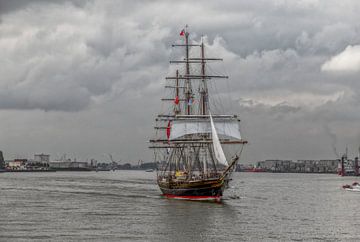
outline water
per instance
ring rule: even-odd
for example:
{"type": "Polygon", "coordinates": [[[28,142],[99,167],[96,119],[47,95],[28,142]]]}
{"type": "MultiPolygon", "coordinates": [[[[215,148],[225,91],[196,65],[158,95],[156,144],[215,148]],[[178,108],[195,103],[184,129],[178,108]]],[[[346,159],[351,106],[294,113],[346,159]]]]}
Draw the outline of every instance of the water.
{"type": "Polygon", "coordinates": [[[351,183],[359,178],[330,175],[300,174],[240,173],[235,173],[231,189],[227,190],[222,203],[197,202],[162,199],[155,183],[155,173],[148,173],[141,171],[118,171],[114,172],[67,172],[45,173],[0,173],[0,241],[26,241],[30,239],[38,241],[160,241],[315,241],[360,241],[360,214],[359,207],[360,193],[343,191],[340,187],[346,183],[351,183]]]}

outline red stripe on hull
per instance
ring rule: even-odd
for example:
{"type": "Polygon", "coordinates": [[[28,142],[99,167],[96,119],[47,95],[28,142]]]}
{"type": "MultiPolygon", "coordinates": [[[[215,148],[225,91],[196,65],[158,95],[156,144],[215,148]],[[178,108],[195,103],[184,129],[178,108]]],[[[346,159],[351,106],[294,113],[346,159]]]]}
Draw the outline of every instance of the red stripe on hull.
{"type": "Polygon", "coordinates": [[[163,194],[165,197],[175,199],[191,200],[202,201],[219,201],[221,200],[221,196],[185,196],[177,195],[167,194],[163,194]]]}

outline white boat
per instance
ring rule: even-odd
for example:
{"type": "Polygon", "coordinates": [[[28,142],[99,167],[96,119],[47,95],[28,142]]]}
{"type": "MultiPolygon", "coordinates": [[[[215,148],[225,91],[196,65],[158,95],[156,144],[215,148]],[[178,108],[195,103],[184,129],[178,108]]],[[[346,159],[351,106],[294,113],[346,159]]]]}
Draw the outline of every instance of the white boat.
{"type": "Polygon", "coordinates": [[[348,184],[342,186],[343,189],[347,191],[351,191],[360,192],[360,184],[358,182],[354,182],[352,185],[348,185],[348,184]]]}
{"type": "Polygon", "coordinates": [[[360,192],[360,188],[345,188],[346,191],[359,192],[360,192]]]}

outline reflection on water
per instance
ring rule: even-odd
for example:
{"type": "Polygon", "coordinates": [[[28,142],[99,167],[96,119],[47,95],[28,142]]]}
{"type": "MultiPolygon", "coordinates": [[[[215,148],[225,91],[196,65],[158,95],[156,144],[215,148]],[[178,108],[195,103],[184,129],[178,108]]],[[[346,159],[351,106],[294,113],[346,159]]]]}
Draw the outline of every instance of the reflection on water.
{"type": "Polygon", "coordinates": [[[223,202],[219,203],[174,200],[163,198],[155,182],[155,174],[138,171],[117,171],[115,172],[79,172],[33,173],[0,173],[0,241],[18,240],[71,241],[122,241],[127,240],[156,241],[254,241],[325,240],[329,241],[350,240],[356,241],[360,239],[359,233],[360,219],[358,205],[360,194],[343,191],[340,186],[345,183],[350,183],[359,179],[332,175],[288,174],[236,173],[230,189],[226,191],[223,202]]]}
{"type": "Polygon", "coordinates": [[[158,225],[156,231],[157,234],[172,235],[174,241],[184,241],[184,239],[190,239],[191,241],[195,241],[226,240],[226,227],[232,224],[228,222],[237,221],[237,215],[235,210],[232,210],[232,207],[223,202],[219,203],[209,202],[201,202],[177,200],[166,199],[161,203],[163,204],[158,211],[159,215],[155,220],[158,225]]]}

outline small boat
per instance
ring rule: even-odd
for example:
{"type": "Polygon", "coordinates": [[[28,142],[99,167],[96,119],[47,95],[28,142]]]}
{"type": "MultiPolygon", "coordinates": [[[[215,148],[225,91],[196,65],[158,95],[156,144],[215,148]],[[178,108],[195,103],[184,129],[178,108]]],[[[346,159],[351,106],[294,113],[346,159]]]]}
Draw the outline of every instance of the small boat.
{"type": "Polygon", "coordinates": [[[351,191],[360,192],[360,184],[358,182],[354,182],[353,184],[352,182],[352,185],[347,184],[342,186],[342,188],[348,191],[351,191]]]}
{"type": "Polygon", "coordinates": [[[261,168],[255,167],[251,167],[253,168],[248,168],[243,171],[245,172],[265,172],[265,170],[261,168]]]}
{"type": "Polygon", "coordinates": [[[146,172],[153,172],[155,170],[153,169],[147,169],[146,172]]]}

